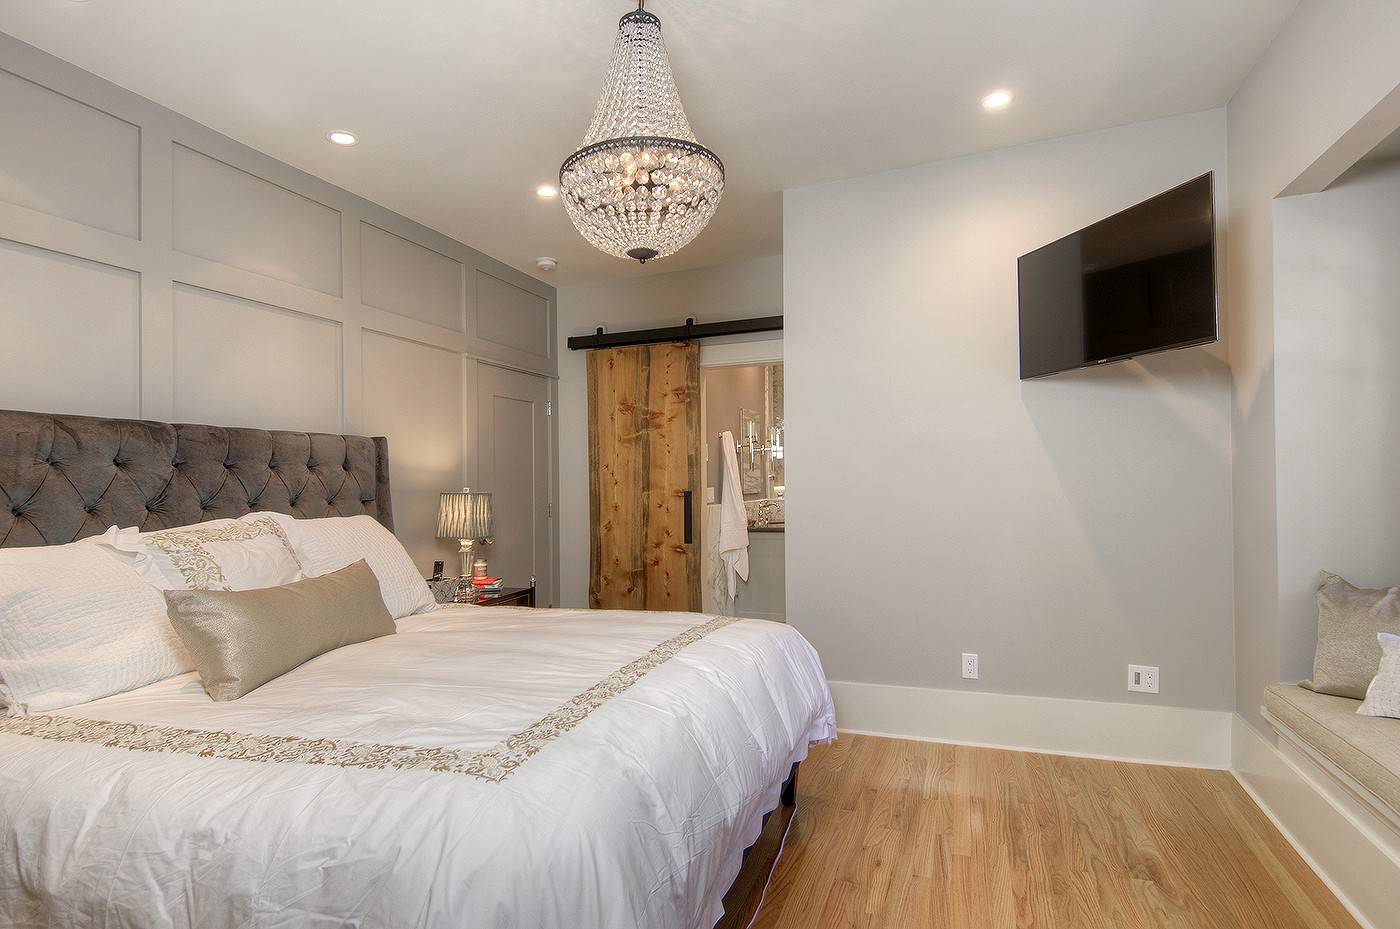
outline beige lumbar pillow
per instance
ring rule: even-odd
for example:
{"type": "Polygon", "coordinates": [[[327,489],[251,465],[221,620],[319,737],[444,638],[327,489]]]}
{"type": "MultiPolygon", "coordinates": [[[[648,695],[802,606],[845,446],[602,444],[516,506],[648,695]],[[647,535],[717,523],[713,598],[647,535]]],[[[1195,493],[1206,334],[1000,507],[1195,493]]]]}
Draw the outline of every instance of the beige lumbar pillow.
{"type": "Polygon", "coordinates": [[[164,591],[169,618],[201,677],[206,693],[215,701],[232,701],[319,655],[341,647],[396,632],[394,622],[384,604],[375,575],[363,560],[321,577],[297,581],[284,586],[244,591],[174,590],[164,591]]]}
{"type": "Polygon", "coordinates": [[[1357,711],[1361,715],[1381,717],[1400,718],[1400,636],[1387,633],[1379,633],[1377,639],[1382,652],[1379,670],[1369,686],[1364,701],[1357,711]]]}
{"type": "Polygon", "coordinates": [[[1339,576],[1325,572],[1317,593],[1319,615],[1317,646],[1312,680],[1302,682],[1303,686],[1320,693],[1362,699],[1379,668],[1382,653],[1376,636],[1380,633],[1400,634],[1400,588],[1368,589],[1355,587],[1339,576]]]}

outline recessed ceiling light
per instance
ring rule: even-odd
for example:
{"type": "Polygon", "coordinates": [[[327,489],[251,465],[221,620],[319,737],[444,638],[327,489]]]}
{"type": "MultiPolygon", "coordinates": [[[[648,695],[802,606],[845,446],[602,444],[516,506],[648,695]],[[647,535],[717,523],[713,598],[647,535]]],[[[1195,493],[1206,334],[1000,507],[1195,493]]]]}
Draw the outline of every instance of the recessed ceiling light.
{"type": "Polygon", "coordinates": [[[996,90],[986,95],[981,102],[984,109],[989,110],[996,110],[1006,107],[1012,101],[1013,97],[1009,91],[1005,90],[996,90]]]}
{"type": "Polygon", "coordinates": [[[537,196],[542,199],[552,199],[558,196],[559,191],[555,186],[548,184],[544,184],[537,187],[536,192],[537,196]]]}
{"type": "Polygon", "coordinates": [[[344,130],[335,130],[327,133],[327,139],[335,144],[343,146],[348,146],[356,144],[357,140],[356,136],[351,132],[344,130]]]}

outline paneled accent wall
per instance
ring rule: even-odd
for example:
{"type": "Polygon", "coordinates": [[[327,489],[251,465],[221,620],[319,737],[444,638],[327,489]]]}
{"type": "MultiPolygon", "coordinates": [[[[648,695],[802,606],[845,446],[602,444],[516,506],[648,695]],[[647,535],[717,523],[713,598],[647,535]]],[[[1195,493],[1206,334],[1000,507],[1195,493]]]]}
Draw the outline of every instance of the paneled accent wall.
{"type": "Polygon", "coordinates": [[[423,226],[284,164],[0,33],[0,333],[0,407],[176,421],[388,435],[399,535],[424,567],[456,550],[434,540],[436,493],[477,478],[477,366],[488,363],[546,378],[551,397],[557,372],[554,288],[423,226]]]}

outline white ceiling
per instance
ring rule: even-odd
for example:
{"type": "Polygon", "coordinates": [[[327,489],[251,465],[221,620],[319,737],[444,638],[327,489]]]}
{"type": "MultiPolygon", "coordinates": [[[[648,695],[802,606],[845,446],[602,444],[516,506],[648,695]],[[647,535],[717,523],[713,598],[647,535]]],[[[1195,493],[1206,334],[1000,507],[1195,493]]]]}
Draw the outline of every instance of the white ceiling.
{"type": "Polygon", "coordinates": [[[1400,158],[1400,130],[1397,130],[1371,150],[1362,160],[1371,161],[1400,158]]]}
{"type": "Polygon", "coordinates": [[[1296,0],[832,0],[656,0],[648,7],[661,17],[685,106],[699,139],[722,156],[727,170],[726,195],[710,228],[678,255],[640,267],[593,250],[573,231],[559,202],[539,202],[533,188],[556,179],[558,166],[582,138],[599,91],[617,17],[632,7],[624,0],[87,0],[31,0],[0,4],[0,29],[246,143],[558,284],[678,270],[782,251],[781,190],[1030,141],[1224,105],[1295,6],[1296,0]],[[980,97],[1001,86],[1016,93],[1012,106],[994,114],[980,110],[980,97]],[[353,129],[361,144],[343,149],[323,140],[330,128],[353,129]],[[541,254],[559,258],[559,271],[544,277],[533,265],[541,254]]]}

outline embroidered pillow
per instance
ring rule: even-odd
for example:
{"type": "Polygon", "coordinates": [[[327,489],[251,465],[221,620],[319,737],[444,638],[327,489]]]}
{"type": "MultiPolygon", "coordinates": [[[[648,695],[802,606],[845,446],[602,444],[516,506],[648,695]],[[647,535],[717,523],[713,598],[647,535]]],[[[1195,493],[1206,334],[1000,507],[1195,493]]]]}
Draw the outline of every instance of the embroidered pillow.
{"type": "Polygon", "coordinates": [[[224,519],[142,534],[132,529],[112,529],[98,539],[101,546],[130,565],[148,584],[164,590],[244,590],[280,586],[303,578],[305,574],[296,553],[281,525],[271,515],[259,513],[236,519],[224,519]]]}
{"type": "Polygon", "coordinates": [[[192,666],[167,618],[163,596],[90,539],[67,545],[0,549],[0,703],[7,704],[6,715],[46,712],[126,691],[188,671],[192,666]]]}
{"type": "Polygon", "coordinates": [[[171,590],[164,593],[170,622],[186,646],[209,698],[217,702],[235,700],[324,652],[396,632],[395,626],[381,598],[377,580],[363,559],[336,572],[274,588],[238,591],[171,590]]]}
{"type": "Polygon", "coordinates": [[[424,578],[403,546],[392,533],[370,515],[299,519],[279,514],[273,514],[295,546],[307,576],[323,575],[364,559],[377,577],[386,607],[395,619],[436,609],[436,601],[424,578]]]}
{"type": "Polygon", "coordinates": [[[1400,718],[1400,636],[1387,633],[1378,633],[1377,638],[1382,654],[1378,672],[1370,683],[1364,701],[1356,712],[1362,715],[1378,717],[1400,718]]]}

